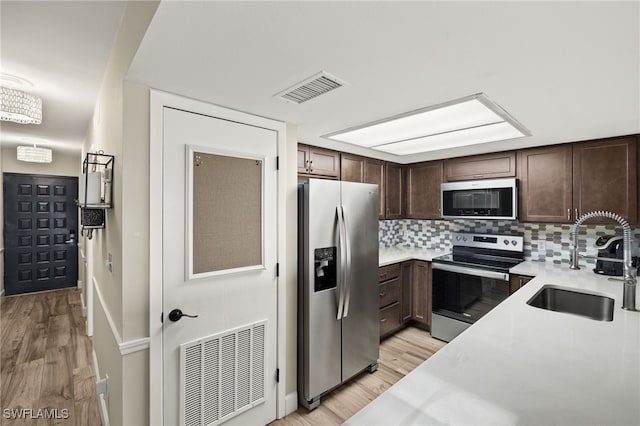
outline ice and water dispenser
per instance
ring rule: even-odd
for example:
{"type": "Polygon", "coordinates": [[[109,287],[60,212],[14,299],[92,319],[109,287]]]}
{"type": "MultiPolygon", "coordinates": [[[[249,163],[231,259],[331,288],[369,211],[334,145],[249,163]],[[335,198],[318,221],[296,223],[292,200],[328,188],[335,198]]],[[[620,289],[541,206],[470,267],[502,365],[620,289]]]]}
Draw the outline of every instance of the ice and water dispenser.
{"type": "Polygon", "coordinates": [[[314,291],[317,292],[328,289],[335,288],[337,283],[336,247],[328,247],[324,248],[318,248],[314,250],[314,267],[315,271],[314,278],[314,291]]]}

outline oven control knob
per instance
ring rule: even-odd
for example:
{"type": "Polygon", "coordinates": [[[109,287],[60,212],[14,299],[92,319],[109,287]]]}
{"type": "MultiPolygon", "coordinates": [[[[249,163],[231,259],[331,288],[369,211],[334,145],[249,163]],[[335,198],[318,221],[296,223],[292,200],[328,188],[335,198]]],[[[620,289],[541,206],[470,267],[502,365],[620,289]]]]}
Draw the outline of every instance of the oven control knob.
{"type": "Polygon", "coordinates": [[[506,245],[507,245],[509,244],[509,240],[505,239],[504,241],[503,239],[503,243],[506,245]]]}
{"type": "Polygon", "coordinates": [[[459,241],[461,240],[461,236],[456,236],[456,240],[459,241]]]}
{"type": "Polygon", "coordinates": [[[512,240],[511,243],[514,247],[515,246],[517,245],[517,241],[516,240],[512,240]]]}
{"type": "Polygon", "coordinates": [[[467,237],[465,236],[462,237],[462,238],[465,243],[467,241],[467,237]]]}

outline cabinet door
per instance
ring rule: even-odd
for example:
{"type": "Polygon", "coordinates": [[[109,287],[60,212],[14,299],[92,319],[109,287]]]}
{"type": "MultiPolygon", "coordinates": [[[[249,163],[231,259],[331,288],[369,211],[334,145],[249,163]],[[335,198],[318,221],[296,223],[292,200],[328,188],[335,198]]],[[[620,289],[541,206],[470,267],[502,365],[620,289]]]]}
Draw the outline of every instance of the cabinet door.
{"type": "Polygon", "coordinates": [[[444,161],[445,181],[453,181],[494,178],[509,177],[516,177],[516,158],[515,151],[504,152],[478,155],[449,159],[444,161]]]}
{"type": "Polygon", "coordinates": [[[443,164],[441,160],[412,164],[407,167],[407,218],[418,219],[441,219],[441,188],[443,169],[443,164]]]}
{"type": "Polygon", "coordinates": [[[401,266],[401,319],[403,323],[411,320],[412,316],[412,285],[413,261],[403,262],[401,266]]]}
{"type": "Polygon", "coordinates": [[[512,294],[523,286],[528,282],[533,279],[533,277],[522,275],[517,275],[511,274],[510,277],[510,294],[512,294]]]}
{"type": "Polygon", "coordinates": [[[340,174],[341,180],[345,181],[356,182],[364,182],[365,168],[365,158],[363,157],[342,153],[340,163],[340,174]]]}
{"type": "Polygon", "coordinates": [[[297,168],[299,174],[309,174],[309,151],[307,146],[302,145],[298,144],[297,153],[297,168]]]}
{"type": "Polygon", "coordinates": [[[415,261],[413,265],[412,283],[413,287],[412,319],[422,325],[429,327],[431,322],[431,265],[429,262],[415,261]]]}
{"type": "Polygon", "coordinates": [[[403,217],[403,204],[404,200],[403,189],[403,168],[400,164],[386,163],[385,174],[386,186],[385,188],[386,210],[385,219],[398,219],[403,217]]]}
{"type": "MultiPolygon", "coordinates": [[[[638,188],[637,177],[637,136],[628,136],[573,144],[573,168],[574,172],[573,191],[573,201],[574,213],[581,214],[599,210],[611,211],[622,216],[631,224],[637,224],[637,192],[638,188]]],[[[594,219],[587,223],[612,223],[612,221],[604,219],[594,219]]]]}
{"type": "Polygon", "coordinates": [[[386,188],[385,181],[385,164],[383,161],[366,158],[364,165],[364,182],[366,183],[377,184],[379,188],[379,219],[385,219],[385,208],[386,204],[385,200],[386,196],[385,189],[386,188]]]}
{"type": "Polygon", "coordinates": [[[324,176],[328,177],[339,178],[340,166],[340,153],[338,152],[321,148],[310,146],[309,149],[309,173],[316,175],[324,176]]]}
{"type": "Polygon", "coordinates": [[[575,220],[572,207],[572,176],[573,170],[571,145],[557,145],[549,147],[529,149],[518,152],[519,204],[519,221],[524,222],[539,222],[568,223],[575,220]]]}

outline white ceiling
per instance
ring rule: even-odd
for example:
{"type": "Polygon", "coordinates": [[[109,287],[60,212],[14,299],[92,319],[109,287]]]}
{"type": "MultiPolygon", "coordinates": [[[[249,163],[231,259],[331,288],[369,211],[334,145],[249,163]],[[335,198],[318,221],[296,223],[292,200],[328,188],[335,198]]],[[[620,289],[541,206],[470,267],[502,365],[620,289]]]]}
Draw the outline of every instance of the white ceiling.
{"type": "Polygon", "coordinates": [[[0,59],[0,72],[20,76],[33,83],[33,87],[24,90],[43,98],[43,117],[41,125],[1,122],[0,143],[4,146],[25,145],[23,138],[36,141],[40,145],[53,148],[54,152],[79,152],[84,141],[111,48],[127,2],[111,1],[11,1],[1,0],[0,5],[1,24],[0,59]]]}
{"type": "Polygon", "coordinates": [[[587,139],[640,132],[640,2],[434,2],[173,2],[161,3],[131,67],[128,78],[156,88],[267,117],[297,124],[299,141],[403,162],[587,139]],[[534,134],[530,137],[480,146],[400,157],[362,149],[321,138],[325,134],[468,95],[483,92],[521,122],[534,134]],[[274,98],[274,94],[323,69],[351,84],[297,106],[274,98]]]}
{"type": "MultiPolygon", "coordinates": [[[[383,2],[310,2],[296,1],[274,2],[166,1],[160,4],[127,77],[149,86],[298,125],[299,141],[400,162],[407,162],[640,132],[640,1],[537,2],[383,2]],[[483,91],[533,132],[531,137],[467,148],[432,152],[402,158],[324,139],[322,135],[483,91]],[[300,105],[286,103],[271,96],[322,69],[347,81],[349,85],[300,105]]],[[[126,3],[114,1],[34,2],[1,0],[1,71],[30,79],[35,86],[29,91],[43,97],[44,108],[42,125],[24,125],[2,122],[1,144],[15,145],[21,137],[43,138],[56,149],[79,149],[85,137],[110,50],[126,3]]]]}

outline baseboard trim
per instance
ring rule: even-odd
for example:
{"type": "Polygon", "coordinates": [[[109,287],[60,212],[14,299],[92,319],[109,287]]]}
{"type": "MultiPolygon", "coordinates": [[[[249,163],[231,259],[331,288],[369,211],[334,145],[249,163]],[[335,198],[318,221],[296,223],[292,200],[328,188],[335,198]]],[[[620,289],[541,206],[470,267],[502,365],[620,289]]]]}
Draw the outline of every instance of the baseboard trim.
{"type": "Polygon", "coordinates": [[[150,338],[146,337],[127,341],[124,342],[105,303],[96,279],[94,276],[93,281],[95,293],[101,306],[111,330],[114,339],[119,349],[121,355],[125,355],[149,349],[150,345],[150,338]]]}
{"type": "Polygon", "coordinates": [[[298,396],[297,391],[295,391],[290,393],[285,396],[285,416],[290,414],[294,412],[298,409],[298,396]]]}

